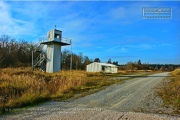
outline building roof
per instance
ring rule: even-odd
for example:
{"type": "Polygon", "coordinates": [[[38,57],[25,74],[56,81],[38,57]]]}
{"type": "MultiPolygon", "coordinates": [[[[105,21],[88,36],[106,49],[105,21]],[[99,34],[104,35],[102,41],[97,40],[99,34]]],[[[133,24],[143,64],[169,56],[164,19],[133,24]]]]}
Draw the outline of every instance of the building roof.
{"type": "Polygon", "coordinates": [[[119,67],[113,64],[105,63],[93,62],[99,64],[103,66],[115,67],[119,67]]]}

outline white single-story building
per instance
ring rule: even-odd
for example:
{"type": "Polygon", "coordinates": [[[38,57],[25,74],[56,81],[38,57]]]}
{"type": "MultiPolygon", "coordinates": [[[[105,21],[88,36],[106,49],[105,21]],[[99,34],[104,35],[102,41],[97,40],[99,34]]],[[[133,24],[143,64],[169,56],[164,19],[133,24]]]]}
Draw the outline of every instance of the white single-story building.
{"type": "Polygon", "coordinates": [[[112,64],[104,63],[94,62],[86,66],[86,71],[89,72],[102,72],[103,71],[107,73],[118,73],[118,66],[112,64]]]}

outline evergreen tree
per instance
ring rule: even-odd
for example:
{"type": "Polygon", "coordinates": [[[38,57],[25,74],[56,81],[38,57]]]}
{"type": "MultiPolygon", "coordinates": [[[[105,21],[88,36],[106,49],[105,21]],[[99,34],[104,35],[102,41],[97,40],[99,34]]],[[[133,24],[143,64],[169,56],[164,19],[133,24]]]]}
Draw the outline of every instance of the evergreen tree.
{"type": "Polygon", "coordinates": [[[94,61],[95,62],[100,62],[100,59],[99,58],[95,58],[94,61]]]}
{"type": "Polygon", "coordinates": [[[110,58],[107,63],[111,64],[112,63],[110,58]]]}

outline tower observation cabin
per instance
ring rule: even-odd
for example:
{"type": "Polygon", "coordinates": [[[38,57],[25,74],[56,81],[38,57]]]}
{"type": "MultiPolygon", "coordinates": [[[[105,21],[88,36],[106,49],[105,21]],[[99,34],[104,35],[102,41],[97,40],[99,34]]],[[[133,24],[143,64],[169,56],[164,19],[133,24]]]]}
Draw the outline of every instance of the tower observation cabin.
{"type": "Polygon", "coordinates": [[[44,41],[39,44],[43,44],[47,45],[46,56],[46,72],[50,73],[57,72],[61,70],[61,46],[71,45],[71,40],[67,39],[63,39],[62,36],[62,31],[55,29],[49,31],[47,37],[47,41],[44,41]]]}

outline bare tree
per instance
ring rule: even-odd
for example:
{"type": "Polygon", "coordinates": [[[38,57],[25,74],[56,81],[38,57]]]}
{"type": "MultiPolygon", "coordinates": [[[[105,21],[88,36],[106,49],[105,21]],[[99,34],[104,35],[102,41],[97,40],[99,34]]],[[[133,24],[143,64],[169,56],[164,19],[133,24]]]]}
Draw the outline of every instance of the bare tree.
{"type": "Polygon", "coordinates": [[[0,41],[0,66],[3,66],[1,64],[2,64],[6,57],[6,55],[8,51],[8,45],[9,47],[8,42],[10,38],[10,37],[6,35],[1,35],[0,41]]]}

